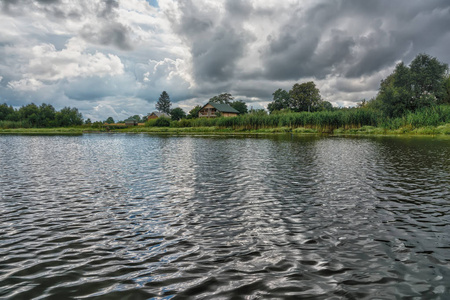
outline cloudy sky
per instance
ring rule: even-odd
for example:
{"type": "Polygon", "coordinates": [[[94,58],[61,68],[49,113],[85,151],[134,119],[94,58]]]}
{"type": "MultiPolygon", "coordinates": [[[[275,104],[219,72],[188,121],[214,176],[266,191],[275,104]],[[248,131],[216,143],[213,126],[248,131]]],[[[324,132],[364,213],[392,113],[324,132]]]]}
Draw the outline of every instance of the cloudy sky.
{"type": "Polygon", "coordinates": [[[179,106],[187,112],[195,105],[206,103],[211,96],[226,92],[256,108],[264,108],[272,99],[272,93],[279,88],[289,90],[293,84],[314,80],[323,98],[336,106],[351,106],[362,99],[375,96],[381,80],[391,73],[396,63],[402,61],[408,64],[418,53],[427,53],[446,63],[450,63],[450,0],[380,0],[376,1],[344,0],[98,0],[0,0],[0,102],[17,107],[33,102],[51,104],[58,110],[66,106],[77,107],[87,119],[104,120],[110,115],[116,120],[137,114],[145,115],[155,109],[155,104],[162,91],[168,91],[174,107],[179,106]]]}

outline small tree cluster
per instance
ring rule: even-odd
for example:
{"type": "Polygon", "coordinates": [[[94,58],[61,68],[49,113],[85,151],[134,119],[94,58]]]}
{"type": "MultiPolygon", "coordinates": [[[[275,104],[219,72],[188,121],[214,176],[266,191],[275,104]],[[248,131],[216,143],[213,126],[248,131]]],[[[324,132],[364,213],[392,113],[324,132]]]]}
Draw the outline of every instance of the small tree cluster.
{"type": "Polygon", "coordinates": [[[285,90],[281,89],[276,90],[273,94],[273,101],[268,105],[268,109],[270,113],[277,111],[284,110],[288,109],[297,112],[306,111],[310,112],[314,111],[331,110],[332,108],[331,103],[322,100],[321,98],[319,89],[316,86],[314,82],[310,81],[305,83],[296,83],[289,92],[285,90]]]}
{"type": "Polygon", "coordinates": [[[0,121],[6,121],[21,122],[31,127],[38,127],[42,128],[47,127],[57,127],[81,125],[83,124],[83,118],[81,113],[75,108],[65,107],[59,111],[56,111],[52,105],[43,103],[39,106],[33,103],[21,107],[17,110],[5,103],[0,105],[0,121]]]}
{"type": "Polygon", "coordinates": [[[393,73],[381,82],[380,89],[375,101],[380,103],[373,103],[372,105],[380,108],[386,116],[393,117],[397,117],[403,115],[407,112],[434,105],[448,103],[450,94],[450,80],[447,73],[448,69],[448,65],[440,62],[437,59],[426,54],[420,54],[407,66],[401,61],[396,67],[393,73]]]}

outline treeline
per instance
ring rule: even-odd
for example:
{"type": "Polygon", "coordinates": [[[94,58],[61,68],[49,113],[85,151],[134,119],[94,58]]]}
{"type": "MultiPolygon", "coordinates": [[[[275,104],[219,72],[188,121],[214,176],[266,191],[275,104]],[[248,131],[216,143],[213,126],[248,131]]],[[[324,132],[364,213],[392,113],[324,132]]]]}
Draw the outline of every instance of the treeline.
{"type": "Polygon", "coordinates": [[[52,105],[43,103],[39,106],[33,103],[23,106],[18,109],[16,109],[4,103],[5,104],[0,104],[0,128],[34,128],[57,127],[66,127],[80,125],[84,123],[82,115],[77,108],[65,107],[59,111],[56,111],[52,105]]]}

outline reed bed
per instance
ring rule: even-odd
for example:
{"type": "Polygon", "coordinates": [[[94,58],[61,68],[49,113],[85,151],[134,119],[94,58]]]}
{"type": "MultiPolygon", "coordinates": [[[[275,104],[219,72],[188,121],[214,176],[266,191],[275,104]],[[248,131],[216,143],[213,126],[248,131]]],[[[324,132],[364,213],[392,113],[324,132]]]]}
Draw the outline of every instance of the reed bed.
{"type": "MultiPolygon", "coordinates": [[[[399,118],[389,118],[383,115],[381,111],[372,109],[362,108],[339,109],[334,111],[308,112],[281,112],[270,114],[270,115],[262,113],[247,114],[235,117],[183,119],[179,121],[172,121],[165,126],[177,128],[200,127],[214,127],[218,129],[227,129],[235,131],[261,131],[282,128],[284,132],[288,129],[294,132],[307,129],[313,132],[331,133],[337,130],[351,130],[363,128],[378,128],[386,130],[402,130],[401,128],[415,129],[416,128],[441,126],[450,123],[450,105],[442,105],[427,108],[414,112],[410,112],[399,118]]],[[[154,119],[146,124],[147,128],[156,126],[154,119]]]]}
{"type": "MultiPolygon", "coordinates": [[[[312,128],[322,132],[327,132],[342,127],[348,128],[366,126],[364,125],[377,126],[381,115],[378,111],[358,109],[350,109],[346,110],[328,111],[310,113],[306,112],[295,113],[297,112],[279,113],[269,115],[265,114],[248,114],[236,117],[207,118],[187,119],[171,122],[169,127],[208,127],[229,128],[235,130],[256,130],[283,127],[287,127],[292,129],[301,128],[312,128]]],[[[147,126],[155,126],[154,122],[148,122],[147,126]]]]}

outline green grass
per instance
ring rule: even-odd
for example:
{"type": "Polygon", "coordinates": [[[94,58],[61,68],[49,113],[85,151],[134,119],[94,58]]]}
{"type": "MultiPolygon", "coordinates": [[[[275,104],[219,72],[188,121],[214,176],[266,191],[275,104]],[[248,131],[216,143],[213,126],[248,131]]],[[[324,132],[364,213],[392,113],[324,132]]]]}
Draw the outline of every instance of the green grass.
{"type": "Polygon", "coordinates": [[[32,134],[41,135],[60,135],[64,134],[71,135],[79,135],[83,134],[84,130],[84,128],[80,127],[64,127],[60,128],[18,128],[0,129],[0,134],[25,134],[34,135],[32,134]]]}
{"type": "Polygon", "coordinates": [[[332,111],[326,111],[310,113],[306,112],[295,113],[295,112],[267,114],[248,114],[236,117],[184,119],[180,121],[169,121],[164,123],[165,127],[158,127],[156,120],[151,120],[143,126],[128,127],[104,125],[97,127],[87,125],[64,128],[10,128],[20,124],[3,123],[5,128],[0,130],[0,134],[80,134],[90,132],[156,133],[164,134],[195,133],[228,133],[237,134],[241,133],[272,134],[292,133],[297,134],[319,134],[384,135],[394,134],[427,135],[450,135],[450,105],[443,105],[423,109],[415,112],[410,112],[399,118],[386,118],[379,111],[361,108],[343,109],[332,111]]]}

